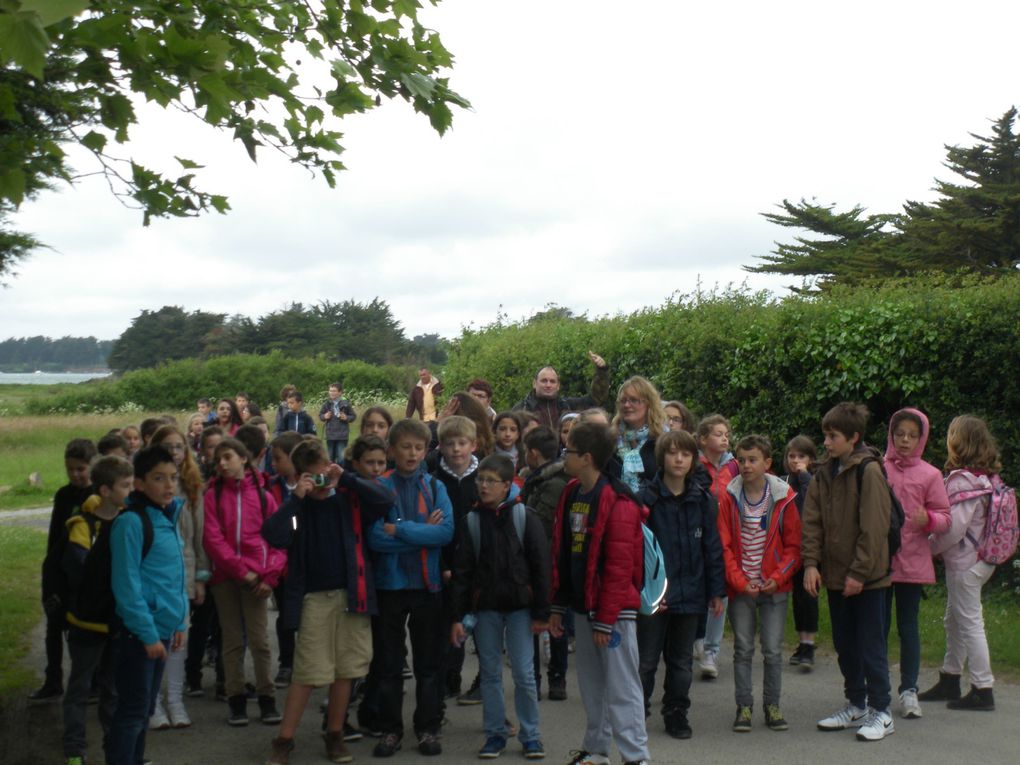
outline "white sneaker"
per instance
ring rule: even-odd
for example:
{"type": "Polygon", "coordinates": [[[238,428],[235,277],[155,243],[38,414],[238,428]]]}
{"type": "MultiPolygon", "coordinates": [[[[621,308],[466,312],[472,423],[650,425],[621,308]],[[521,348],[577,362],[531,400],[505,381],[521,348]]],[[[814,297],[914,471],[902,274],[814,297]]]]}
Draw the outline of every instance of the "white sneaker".
{"type": "Polygon", "coordinates": [[[857,740],[864,741],[879,741],[895,732],[892,715],[887,711],[872,710],[867,718],[859,728],[856,734],[857,740]]]}
{"type": "Polygon", "coordinates": [[[817,722],[817,727],[822,730],[830,731],[841,730],[848,728],[857,728],[864,725],[869,715],[869,709],[859,708],[848,702],[844,707],[831,715],[817,722]]]}
{"type": "Polygon", "coordinates": [[[700,672],[703,679],[714,679],[718,677],[719,672],[717,664],[717,654],[712,651],[705,651],[699,665],[700,672]]]}
{"type": "Polygon", "coordinates": [[[610,765],[610,760],[608,756],[595,753],[588,753],[585,757],[578,761],[580,765],[610,765]]]}
{"type": "Polygon", "coordinates": [[[697,639],[693,646],[693,659],[700,664],[702,662],[704,655],[704,639],[697,639]]]}
{"type": "Polygon", "coordinates": [[[149,730],[165,730],[171,728],[171,723],[164,709],[161,697],[157,699],[155,709],[149,721],[149,730]]]}
{"type": "Polygon", "coordinates": [[[175,702],[168,702],[167,709],[170,725],[177,729],[190,727],[192,722],[182,701],[175,702]]]}
{"type": "Polygon", "coordinates": [[[917,690],[909,689],[902,692],[899,697],[901,710],[901,717],[908,719],[917,719],[922,717],[922,711],[918,701],[917,690]]]}

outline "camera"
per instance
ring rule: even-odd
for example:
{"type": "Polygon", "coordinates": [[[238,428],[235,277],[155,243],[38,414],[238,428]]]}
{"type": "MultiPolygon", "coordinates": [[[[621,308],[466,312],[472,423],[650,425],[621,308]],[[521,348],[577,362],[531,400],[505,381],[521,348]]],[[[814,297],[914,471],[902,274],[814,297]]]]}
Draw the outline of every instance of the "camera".
{"type": "Polygon", "coordinates": [[[329,479],[327,475],[321,473],[312,475],[312,480],[315,487],[320,488],[325,487],[329,483],[329,479]]]}

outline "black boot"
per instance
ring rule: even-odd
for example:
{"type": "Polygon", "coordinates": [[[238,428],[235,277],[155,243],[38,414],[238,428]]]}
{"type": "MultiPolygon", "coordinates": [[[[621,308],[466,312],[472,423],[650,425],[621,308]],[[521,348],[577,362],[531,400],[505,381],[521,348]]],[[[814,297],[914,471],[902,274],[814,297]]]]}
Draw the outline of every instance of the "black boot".
{"type": "Polygon", "coordinates": [[[960,684],[960,675],[945,673],[940,671],[939,676],[939,681],[932,687],[926,691],[918,694],[918,701],[954,701],[960,699],[961,695],[960,684]]]}
{"type": "Polygon", "coordinates": [[[988,711],[994,711],[995,707],[993,692],[992,688],[977,688],[972,685],[969,691],[965,696],[956,700],[952,700],[947,703],[947,708],[955,710],[988,711]]]}

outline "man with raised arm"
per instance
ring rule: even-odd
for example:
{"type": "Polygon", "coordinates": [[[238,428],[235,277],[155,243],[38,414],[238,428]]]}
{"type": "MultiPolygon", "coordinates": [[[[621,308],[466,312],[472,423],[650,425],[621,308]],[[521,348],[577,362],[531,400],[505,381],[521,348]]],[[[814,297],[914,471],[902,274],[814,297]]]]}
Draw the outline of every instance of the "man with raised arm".
{"type": "Polygon", "coordinates": [[[578,397],[560,397],[560,381],[556,370],[549,365],[537,371],[533,384],[533,390],[520,402],[513,407],[516,411],[521,409],[535,413],[540,423],[558,432],[560,418],[566,412],[582,410],[603,405],[608,396],[610,383],[608,365],[602,357],[589,350],[588,356],[595,368],[590,390],[587,395],[578,397]]]}

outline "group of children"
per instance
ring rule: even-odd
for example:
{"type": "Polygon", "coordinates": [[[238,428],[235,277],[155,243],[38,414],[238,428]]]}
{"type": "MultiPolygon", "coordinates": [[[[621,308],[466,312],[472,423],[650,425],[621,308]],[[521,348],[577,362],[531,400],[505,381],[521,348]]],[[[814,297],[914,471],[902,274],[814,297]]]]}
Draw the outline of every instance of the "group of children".
{"type": "Polygon", "coordinates": [[[566,413],[556,433],[524,410],[492,414],[469,394],[454,394],[434,426],[412,418],[395,422],[385,408],[362,412],[360,436],[346,449],[355,412],[336,383],[319,413],[328,443],[320,442],[298,391],[284,387],[273,433],[250,400],[201,401],[185,432],[169,417],[107,435],[97,446],[78,438],[64,451],[69,483],[56,494],[42,584],[47,621],[47,672],[37,702],[62,694],[61,655],[65,629],[72,667],[64,698],[64,751],[68,764],[85,761],[85,703],[97,694],[108,763],[142,762],[146,730],[191,726],[183,698],[203,694],[202,665],[209,643],[218,643],[217,695],[228,702],[230,725],[248,725],[247,701],[257,699],[261,723],[280,725],[266,762],[286,765],[313,688],[329,687],[324,726],[326,754],[333,763],[353,760],[346,743],[362,735],[347,719],[355,688],[359,689],[358,726],[378,738],[372,755],[390,757],[404,746],[403,687],[409,673],[416,680],[412,732],[420,754],[439,755],[446,699],[483,705],[483,759],[499,757],[515,734],[527,759],[542,759],[540,635],[549,634],[548,699],[566,700],[567,632],[574,630],[578,686],[588,719],[583,741],[571,764],[606,765],[613,742],[627,765],[649,761],[647,726],[659,663],[667,669],[660,711],[667,734],[681,740],[693,734],[688,717],[695,656],[704,677],[714,677],[725,616],[732,628],[737,733],[753,729],[753,644],[759,635],[764,661],[762,713],[770,730],[788,729],[781,707],[783,636],[790,593],[800,644],[788,662],[808,669],[813,665],[819,594],[825,588],[846,704],[816,724],[821,730],[855,729],[858,740],[877,741],[894,732],[886,646],[894,607],[901,644],[900,715],[921,717],[920,700],[946,700],[955,709],[993,710],[992,677],[981,615],[980,590],[995,568],[976,554],[994,493],[1002,489],[997,447],[983,420],[956,417],[947,435],[949,477],[922,460],[930,429],[924,413],[906,408],[892,416],[884,459],[862,441],[869,415],[862,405],[843,403],[827,412],[821,423],[826,457],[820,464],[812,439],[800,435],[788,444],[778,471],[769,438],[748,434],[730,451],[730,423],[714,414],[696,423],[683,403],[667,402],[635,492],[625,445],[602,409],[566,413]],[[923,585],[935,582],[933,555],[941,555],[947,571],[946,656],[937,685],[919,694],[919,604],[923,585]],[[643,525],[653,532],[661,550],[669,587],[655,612],[642,608],[646,550],[643,525]],[[469,689],[462,692],[463,647],[472,633],[480,671],[469,689]],[[513,673],[516,727],[507,719],[502,682],[504,649],[513,673]],[[277,606],[278,671],[274,678],[268,636],[268,602],[277,606]],[[244,652],[251,651],[256,684],[245,683],[244,652]],[[968,665],[972,688],[963,696],[959,678],[968,665]],[[288,688],[282,714],[276,707],[275,688],[288,688]]]}

